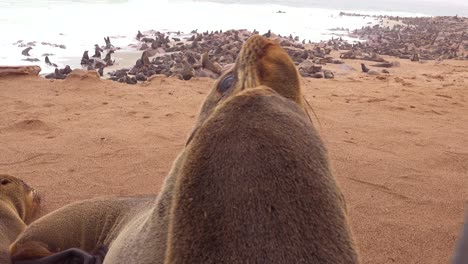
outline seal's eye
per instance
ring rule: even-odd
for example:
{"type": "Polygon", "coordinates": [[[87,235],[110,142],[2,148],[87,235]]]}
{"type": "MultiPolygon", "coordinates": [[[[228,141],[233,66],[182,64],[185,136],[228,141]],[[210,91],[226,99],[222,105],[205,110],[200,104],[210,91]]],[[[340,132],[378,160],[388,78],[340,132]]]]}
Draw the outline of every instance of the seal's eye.
{"type": "Polygon", "coordinates": [[[1,185],[6,185],[10,183],[11,183],[11,181],[6,179],[1,179],[0,182],[1,185]]]}
{"type": "Polygon", "coordinates": [[[225,92],[233,85],[234,81],[234,75],[235,74],[231,73],[227,75],[226,75],[222,81],[218,84],[218,90],[220,93],[224,93],[225,92]]]}

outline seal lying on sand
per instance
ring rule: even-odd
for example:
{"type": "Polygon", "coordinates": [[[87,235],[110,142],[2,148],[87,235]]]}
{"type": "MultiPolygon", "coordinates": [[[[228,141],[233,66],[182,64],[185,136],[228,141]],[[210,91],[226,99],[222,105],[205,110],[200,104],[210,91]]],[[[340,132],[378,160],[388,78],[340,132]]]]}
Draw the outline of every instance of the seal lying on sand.
{"type": "Polygon", "coordinates": [[[4,174],[0,174],[0,263],[6,264],[10,263],[9,246],[26,227],[35,218],[39,212],[40,206],[40,197],[36,191],[21,180],[12,176],[4,174]]]}
{"type": "Polygon", "coordinates": [[[103,255],[99,251],[109,246],[129,223],[140,210],[146,210],[153,205],[155,196],[141,196],[137,197],[115,197],[97,198],[74,203],[59,209],[37,220],[20,239],[26,243],[18,242],[9,249],[16,254],[12,256],[13,263],[55,263],[59,260],[63,261],[68,258],[80,258],[84,260],[93,260],[94,254],[99,255],[103,255]],[[40,261],[31,259],[43,257],[40,261]],[[75,250],[76,246],[82,250],[75,250]],[[69,249],[74,249],[71,251],[66,251],[69,249]]]}
{"type": "Polygon", "coordinates": [[[306,112],[297,69],[288,54],[276,43],[257,35],[246,41],[232,69],[226,72],[215,84],[205,101],[185,147],[176,159],[159,195],[154,201],[150,200],[128,206],[124,197],[120,203],[115,200],[90,200],[66,206],[36,221],[11,245],[11,254],[15,260],[37,258],[74,247],[90,252],[101,246],[109,247],[104,263],[137,263],[141,264],[164,263],[358,263],[358,258],[347,219],[344,199],[330,170],[326,151],[306,112]],[[121,221],[112,215],[121,214],[131,218],[121,221]]]}

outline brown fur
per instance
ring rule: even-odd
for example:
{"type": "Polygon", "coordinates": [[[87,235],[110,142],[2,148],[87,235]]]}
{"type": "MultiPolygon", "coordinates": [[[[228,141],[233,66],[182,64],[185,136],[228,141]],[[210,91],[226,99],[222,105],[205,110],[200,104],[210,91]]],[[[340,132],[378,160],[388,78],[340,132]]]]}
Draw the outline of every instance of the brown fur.
{"type": "Polygon", "coordinates": [[[37,192],[21,180],[12,176],[4,174],[0,174],[0,263],[5,264],[10,263],[10,259],[8,250],[10,245],[26,227],[26,225],[33,221],[38,214],[40,209],[40,198],[37,192]]]}
{"type": "Polygon", "coordinates": [[[286,52],[275,43],[255,35],[245,43],[233,70],[236,78],[232,88],[214,100],[207,100],[204,111],[210,113],[201,117],[186,150],[186,160],[180,170],[174,189],[173,205],[169,219],[169,236],[166,263],[243,263],[247,261],[251,263],[357,263],[358,259],[346,216],[344,199],[330,171],[326,151],[304,108],[297,70],[286,52]]]}
{"type": "Polygon", "coordinates": [[[182,152],[176,160],[171,171],[165,181],[163,190],[159,196],[139,197],[116,197],[91,199],[71,204],[57,210],[37,220],[22,233],[10,248],[12,259],[16,261],[41,258],[72,248],[79,248],[90,253],[101,247],[110,248],[105,258],[105,263],[163,263],[166,246],[168,223],[168,214],[172,197],[172,191],[176,175],[185,156],[182,152]]]}
{"type": "MultiPolygon", "coordinates": [[[[259,36],[252,36],[244,45],[235,65],[218,80],[202,106],[199,116],[185,147],[175,161],[156,201],[142,207],[132,214],[122,213],[133,217],[117,228],[115,218],[108,223],[115,231],[113,236],[107,235],[108,230],[87,225],[79,234],[89,237],[96,237],[98,233],[106,237],[112,237],[104,264],[135,263],[143,264],[168,263],[358,263],[358,258],[347,220],[344,200],[335,180],[330,171],[326,151],[305,110],[297,69],[287,53],[274,42],[259,36]],[[233,83],[226,89],[222,89],[227,77],[233,77],[233,83]]],[[[93,209],[84,209],[94,205],[84,201],[81,209],[70,205],[68,215],[41,219],[25,231],[12,247],[12,253],[20,253],[21,246],[33,241],[38,249],[43,241],[49,249],[59,247],[62,251],[69,233],[49,236],[45,232],[52,230],[54,221],[61,220],[62,225],[77,224],[66,220],[85,211],[91,212],[114,210],[115,205],[110,202],[109,207],[98,206],[93,209]],[[38,229],[42,224],[44,233],[38,229]]],[[[105,215],[99,214],[94,217],[102,224],[105,215]]],[[[76,247],[85,248],[81,242],[73,238],[76,247]]],[[[93,248],[98,240],[93,240],[93,248]]]]}
{"type": "Polygon", "coordinates": [[[28,259],[41,258],[71,248],[79,248],[90,253],[102,247],[109,247],[127,224],[131,220],[141,211],[143,211],[154,203],[155,195],[143,197],[113,197],[97,198],[74,203],[50,213],[32,223],[18,238],[10,247],[11,255],[13,261],[28,259]]]}

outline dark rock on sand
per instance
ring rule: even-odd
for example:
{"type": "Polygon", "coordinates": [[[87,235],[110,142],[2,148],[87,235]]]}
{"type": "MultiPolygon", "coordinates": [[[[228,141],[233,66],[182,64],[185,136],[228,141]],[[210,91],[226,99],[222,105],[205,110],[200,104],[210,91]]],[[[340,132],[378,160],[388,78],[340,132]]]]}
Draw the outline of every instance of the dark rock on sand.
{"type": "Polygon", "coordinates": [[[41,69],[39,66],[0,66],[0,77],[11,76],[28,75],[32,76],[36,76],[40,73],[41,69]]]}

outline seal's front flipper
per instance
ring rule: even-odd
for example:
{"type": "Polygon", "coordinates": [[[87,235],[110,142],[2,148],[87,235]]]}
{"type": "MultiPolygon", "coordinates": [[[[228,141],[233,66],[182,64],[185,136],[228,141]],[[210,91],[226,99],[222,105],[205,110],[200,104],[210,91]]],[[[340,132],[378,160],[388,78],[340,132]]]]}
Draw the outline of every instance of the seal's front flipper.
{"type": "Polygon", "coordinates": [[[92,255],[94,256],[95,260],[94,264],[102,264],[104,261],[105,256],[107,255],[108,249],[106,246],[102,246],[97,249],[93,251],[92,255]]]}
{"type": "Polygon", "coordinates": [[[37,259],[21,260],[17,261],[13,261],[13,264],[101,264],[107,251],[103,251],[104,253],[104,257],[100,251],[96,257],[87,252],[77,248],[71,248],[66,250],[53,254],[49,256],[37,259]]]}

